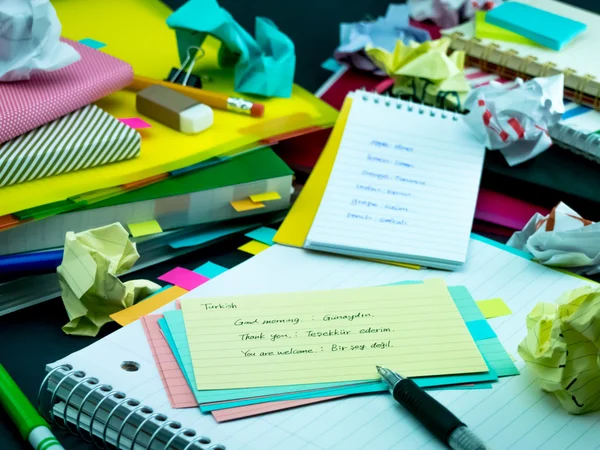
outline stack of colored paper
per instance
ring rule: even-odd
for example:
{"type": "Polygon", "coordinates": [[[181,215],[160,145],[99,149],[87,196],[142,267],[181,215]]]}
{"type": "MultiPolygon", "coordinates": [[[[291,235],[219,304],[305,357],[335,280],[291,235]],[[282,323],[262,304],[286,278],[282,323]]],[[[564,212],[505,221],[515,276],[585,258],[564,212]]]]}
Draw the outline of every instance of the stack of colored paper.
{"type": "MultiPolygon", "coordinates": [[[[220,298],[187,298],[181,301],[181,309],[143,317],[143,325],[173,408],[199,406],[202,412],[211,412],[217,421],[226,421],[334,399],[342,396],[381,392],[385,390],[375,371],[375,364],[388,366],[413,379],[421,386],[433,389],[487,389],[498,377],[516,375],[518,371],[475,301],[464,286],[448,287],[439,279],[422,282],[403,282],[396,285],[367,288],[220,298]]],[[[504,314],[501,299],[493,299],[481,307],[495,315],[504,314]]]]}

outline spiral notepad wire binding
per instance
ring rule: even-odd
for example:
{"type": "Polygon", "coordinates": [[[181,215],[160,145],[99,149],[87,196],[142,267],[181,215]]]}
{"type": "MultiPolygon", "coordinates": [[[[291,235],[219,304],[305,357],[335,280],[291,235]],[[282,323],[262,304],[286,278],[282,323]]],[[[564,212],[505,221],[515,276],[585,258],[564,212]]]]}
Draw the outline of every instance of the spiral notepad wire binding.
{"type": "Polygon", "coordinates": [[[414,103],[411,99],[407,100],[391,97],[388,95],[384,95],[368,92],[362,89],[357,92],[362,101],[372,101],[376,104],[380,104],[383,100],[383,106],[390,108],[394,108],[397,110],[401,110],[405,107],[408,112],[416,111],[418,114],[422,115],[426,113],[431,117],[436,117],[438,116],[444,119],[451,117],[453,121],[457,121],[459,114],[438,107],[426,105],[419,103],[414,103]]]}
{"type": "Polygon", "coordinates": [[[183,450],[226,450],[223,445],[217,444],[206,447],[212,441],[204,436],[196,436],[196,432],[189,428],[184,428],[179,422],[175,421],[132,398],[127,397],[125,393],[114,390],[112,386],[101,383],[96,377],[88,376],[83,371],[75,370],[69,365],[61,365],[50,370],[41,383],[38,393],[38,410],[52,425],[64,429],[99,448],[106,448],[109,441],[118,449],[127,450],[139,449],[156,450],[178,449],[183,450]],[[49,390],[49,409],[45,409],[43,399],[49,390]],[[110,424],[119,419],[120,425],[116,431],[110,424]],[[131,426],[135,431],[128,437],[124,431],[131,426]],[[94,408],[90,416],[85,410],[88,405],[94,408]],[[137,427],[133,422],[134,418],[143,418],[137,427]],[[146,442],[140,442],[144,433],[149,437],[146,442]],[[100,418],[100,412],[107,414],[105,419],[100,418]],[[78,394],[81,398],[80,402],[74,401],[78,394]],[[90,422],[85,427],[84,418],[90,422]],[[50,389],[51,380],[56,384],[50,389]],[[74,415],[74,419],[69,416],[70,410],[74,415]],[[125,438],[130,440],[129,444],[125,444],[125,438]],[[108,434],[111,430],[114,438],[108,434]],[[112,398],[114,405],[109,405],[112,398]]]}

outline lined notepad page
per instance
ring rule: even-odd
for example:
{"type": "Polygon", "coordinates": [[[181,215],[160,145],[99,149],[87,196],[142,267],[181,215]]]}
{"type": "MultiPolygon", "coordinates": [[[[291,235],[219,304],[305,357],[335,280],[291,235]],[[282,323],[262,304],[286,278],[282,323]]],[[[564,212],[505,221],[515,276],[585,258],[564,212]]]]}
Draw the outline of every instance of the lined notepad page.
{"type": "Polygon", "coordinates": [[[305,248],[427,265],[427,261],[442,261],[436,267],[447,268],[465,261],[483,164],[485,149],[459,116],[437,109],[364,92],[355,92],[350,113],[325,192],[305,244],[305,248]]]}
{"type": "MultiPolygon", "coordinates": [[[[490,322],[508,351],[516,357],[522,375],[501,380],[488,390],[437,391],[432,393],[495,450],[512,449],[596,449],[600,433],[600,417],[597,413],[580,416],[569,415],[552,396],[542,392],[536,378],[519,357],[516,348],[526,333],[525,317],[538,300],[552,301],[564,291],[585,284],[583,280],[557,272],[476,240],[471,240],[467,263],[457,271],[450,273],[431,270],[416,271],[394,266],[310,252],[276,245],[187,294],[188,298],[344,288],[389,284],[397,281],[443,277],[449,285],[465,285],[476,299],[501,297],[513,311],[512,315],[494,319],[490,322]]],[[[366,448],[403,450],[445,449],[387,394],[367,395],[313,405],[218,425],[211,416],[201,414],[198,409],[171,409],[139,321],[113,333],[88,347],[61,360],[134,398],[218,443],[226,444],[228,450],[362,450],[366,448]],[[120,367],[121,361],[138,361],[141,367],[137,372],[125,372],[120,367]]]]}

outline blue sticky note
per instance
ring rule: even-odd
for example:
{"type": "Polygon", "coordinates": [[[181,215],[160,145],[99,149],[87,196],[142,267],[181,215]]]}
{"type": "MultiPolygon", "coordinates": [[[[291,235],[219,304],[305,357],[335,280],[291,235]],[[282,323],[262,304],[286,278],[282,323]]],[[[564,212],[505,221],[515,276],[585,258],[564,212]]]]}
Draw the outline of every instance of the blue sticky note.
{"type": "Polygon", "coordinates": [[[342,66],[335,59],[330,57],[321,64],[321,67],[326,70],[333,72],[337,72],[342,66]]]}
{"type": "Polygon", "coordinates": [[[217,264],[213,263],[209,261],[197,268],[193,270],[193,271],[206,277],[210,279],[214,278],[223,273],[229,270],[217,264]]]}
{"type": "Polygon", "coordinates": [[[273,245],[273,239],[276,233],[276,230],[270,228],[264,227],[260,227],[262,228],[257,229],[245,234],[245,236],[270,246],[273,245]]]}
{"type": "Polygon", "coordinates": [[[574,38],[586,29],[586,24],[525,4],[517,2],[506,2],[490,10],[485,17],[486,22],[513,32],[551,49],[559,51],[574,38]]]}
{"type": "Polygon", "coordinates": [[[99,41],[89,38],[84,38],[79,41],[79,43],[83,44],[89,47],[96,49],[100,49],[106,46],[107,45],[99,41]]]}
{"type": "Polygon", "coordinates": [[[474,340],[476,341],[498,337],[486,320],[477,320],[475,321],[467,322],[466,324],[474,340]]]}

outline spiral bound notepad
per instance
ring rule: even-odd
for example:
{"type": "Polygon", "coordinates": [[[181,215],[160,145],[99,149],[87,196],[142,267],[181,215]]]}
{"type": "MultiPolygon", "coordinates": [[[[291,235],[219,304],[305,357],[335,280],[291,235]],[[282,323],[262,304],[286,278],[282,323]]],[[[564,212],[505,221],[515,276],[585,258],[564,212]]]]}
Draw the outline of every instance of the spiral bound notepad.
{"type": "Polygon", "coordinates": [[[400,262],[453,270],[465,262],[484,158],[485,148],[458,115],[435,108],[365,92],[357,92],[353,94],[352,105],[325,191],[304,245],[308,249],[400,262]]]}

